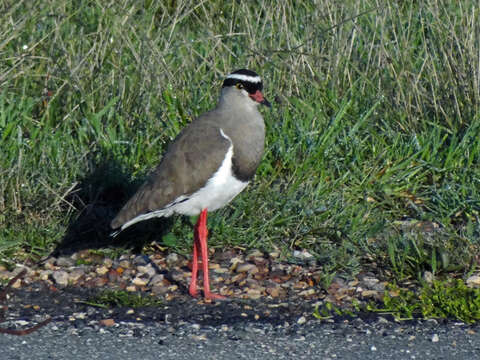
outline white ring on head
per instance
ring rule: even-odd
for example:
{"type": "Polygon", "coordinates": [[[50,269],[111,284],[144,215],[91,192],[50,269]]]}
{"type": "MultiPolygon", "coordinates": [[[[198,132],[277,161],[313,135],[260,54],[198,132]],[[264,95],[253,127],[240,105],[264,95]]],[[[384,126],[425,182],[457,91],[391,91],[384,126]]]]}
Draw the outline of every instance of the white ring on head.
{"type": "Polygon", "coordinates": [[[245,81],[253,83],[259,83],[261,82],[261,78],[258,76],[253,76],[241,74],[230,74],[225,78],[228,79],[236,79],[241,81],[245,81]]]}

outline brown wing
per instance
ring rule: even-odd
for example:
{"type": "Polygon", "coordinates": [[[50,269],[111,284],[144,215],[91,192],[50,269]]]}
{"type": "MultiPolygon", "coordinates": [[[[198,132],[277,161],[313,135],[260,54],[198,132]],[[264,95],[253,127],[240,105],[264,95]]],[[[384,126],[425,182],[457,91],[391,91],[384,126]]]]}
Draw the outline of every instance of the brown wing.
{"type": "Polygon", "coordinates": [[[219,168],[230,146],[230,141],[221,135],[220,128],[208,121],[208,117],[202,117],[195,120],[186,128],[182,131],[169,148],[160,163],[147,180],[124,206],[110,224],[114,230],[138,216],[153,211],[160,210],[182,195],[190,195],[205,185],[208,180],[219,168]]]}

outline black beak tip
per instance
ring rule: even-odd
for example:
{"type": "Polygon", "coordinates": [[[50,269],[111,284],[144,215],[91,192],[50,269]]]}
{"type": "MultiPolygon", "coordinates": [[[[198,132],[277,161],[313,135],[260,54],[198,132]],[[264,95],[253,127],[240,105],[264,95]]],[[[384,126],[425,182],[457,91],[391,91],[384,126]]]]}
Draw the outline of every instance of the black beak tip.
{"type": "Polygon", "coordinates": [[[266,106],[270,108],[271,108],[271,104],[268,100],[264,99],[263,100],[261,103],[261,104],[266,106]]]}

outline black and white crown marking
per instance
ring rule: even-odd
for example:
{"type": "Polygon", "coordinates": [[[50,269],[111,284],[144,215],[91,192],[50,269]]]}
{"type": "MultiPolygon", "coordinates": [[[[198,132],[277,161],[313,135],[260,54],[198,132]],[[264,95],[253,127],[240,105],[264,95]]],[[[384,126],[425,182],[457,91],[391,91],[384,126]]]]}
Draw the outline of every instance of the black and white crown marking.
{"type": "Polygon", "coordinates": [[[248,93],[253,94],[257,91],[261,91],[263,88],[263,84],[261,79],[259,75],[253,71],[245,69],[242,69],[235,71],[228,75],[225,80],[222,87],[234,86],[241,82],[244,88],[248,93]]]}

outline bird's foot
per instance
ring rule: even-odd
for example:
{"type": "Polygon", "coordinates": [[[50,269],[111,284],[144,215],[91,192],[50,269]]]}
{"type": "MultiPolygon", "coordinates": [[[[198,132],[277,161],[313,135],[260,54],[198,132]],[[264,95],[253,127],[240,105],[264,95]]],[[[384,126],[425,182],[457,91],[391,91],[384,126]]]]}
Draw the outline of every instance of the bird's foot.
{"type": "Polygon", "coordinates": [[[227,299],[227,297],[222,295],[210,292],[204,292],[204,298],[207,300],[223,300],[227,299]]]}

